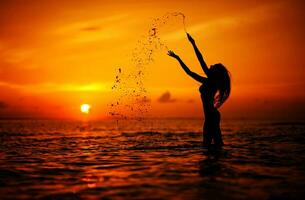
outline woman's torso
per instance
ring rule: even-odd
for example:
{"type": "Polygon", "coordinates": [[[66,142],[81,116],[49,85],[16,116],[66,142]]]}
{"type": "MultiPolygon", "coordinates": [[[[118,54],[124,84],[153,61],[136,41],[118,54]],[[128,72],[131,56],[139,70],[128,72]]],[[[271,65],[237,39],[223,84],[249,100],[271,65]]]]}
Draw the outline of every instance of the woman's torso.
{"type": "Polygon", "coordinates": [[[203,82],[204,83],[200,86],[199,90],[201,94],[201,98],[202,100],[205,118],[206,123],[207,122],[214,123],[218,124],[220,120],[220,114],[216,107],[214,105],[214,97],[216,92],[211,86],[211,84],[208,79],[203,82]]]}
{"type": "Polygon", "coordinates": [[[201,92],[201,97],[205,112],[206,111],[211,111],[217,108],[214,107],[214,99],[215,93],[212,88],[211,85],[210,81],[207,78],[199,88],[200,94],[201,92]]]}

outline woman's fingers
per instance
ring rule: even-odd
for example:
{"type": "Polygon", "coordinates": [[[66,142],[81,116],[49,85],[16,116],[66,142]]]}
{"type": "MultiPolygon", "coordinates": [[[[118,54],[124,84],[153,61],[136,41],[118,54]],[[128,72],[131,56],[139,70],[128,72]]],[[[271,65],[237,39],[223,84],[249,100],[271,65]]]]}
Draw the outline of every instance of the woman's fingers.
{"type": "Polygon", "coordinates": [[[188,40],[191,42],[195,41],[194,40],[190,34],[188,32],[187,34],[188,40]]]}
{"type": "Polygon", "coordinates": [[[168,55],[175,58],[179,58],[178,57],[173,51],[169,50],[167,54],[168,55]]]}
{"type": "Polygon", "coordinates": [[[169,50],[168,53],[169,56],[171,56],[175,55],[173,51],[169,50]]]}

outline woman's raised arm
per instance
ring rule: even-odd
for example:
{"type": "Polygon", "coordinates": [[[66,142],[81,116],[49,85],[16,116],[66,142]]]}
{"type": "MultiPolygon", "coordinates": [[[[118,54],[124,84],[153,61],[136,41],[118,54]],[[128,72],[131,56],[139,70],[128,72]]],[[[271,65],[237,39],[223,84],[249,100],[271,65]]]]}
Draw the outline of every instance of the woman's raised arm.
{"type": "Polygon", "coordinates": [[[193,47],[197,57],[204,72],[208,77],[209,75],[209,70],[207,65],[204,60],[202,55],[195,43],[195,41],[188,32],[187,34],[188,40],[189,40],[193,47]]]}
{"type": "Polygon", "coordinates": [[[184,63],[180,58],[178,55],[177,55],[172,51],[168,51],[168,55],[176,59],[177,59],[181,66],[188,75],[197,81],[201,83],[203,83],[203,82],[205,78],[201,76],[196,73],[192,72],[184,63]]]}

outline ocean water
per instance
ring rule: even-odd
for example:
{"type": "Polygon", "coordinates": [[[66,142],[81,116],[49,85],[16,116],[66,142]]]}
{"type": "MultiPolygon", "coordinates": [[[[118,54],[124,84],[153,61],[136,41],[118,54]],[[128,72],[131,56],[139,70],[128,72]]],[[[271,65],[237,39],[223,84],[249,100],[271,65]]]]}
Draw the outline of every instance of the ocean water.
{"type": "Polygon", "coordinates": [[[210,151],[202,148],[202,120],[196,119],[169,119],[164,120],[79,122],[73,121],[50,121],[44,120],[32,121],[20,120],[0,121],[0,199],[208,199],[301,199],[305,199],[305,122],[230,120],[223,120],[222,125],[225,147],[219,151],[214,150],[210,151]]]}

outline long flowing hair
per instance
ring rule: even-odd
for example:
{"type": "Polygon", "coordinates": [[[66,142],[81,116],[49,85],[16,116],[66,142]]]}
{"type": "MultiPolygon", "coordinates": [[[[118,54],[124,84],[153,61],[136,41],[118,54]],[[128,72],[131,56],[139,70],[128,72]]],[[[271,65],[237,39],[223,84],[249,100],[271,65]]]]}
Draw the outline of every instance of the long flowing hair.
{"type": "Polygon", "coordinates": [[[220,63],[213,65],[210,68],[210,72],[212,80],[213,83],[217,92],[214,98],[214,106],[217,108],[219,108],[228,98],[230,94],[231,90],[231,79],[229,71],[227,70],[225,66],[220,63]]]}

